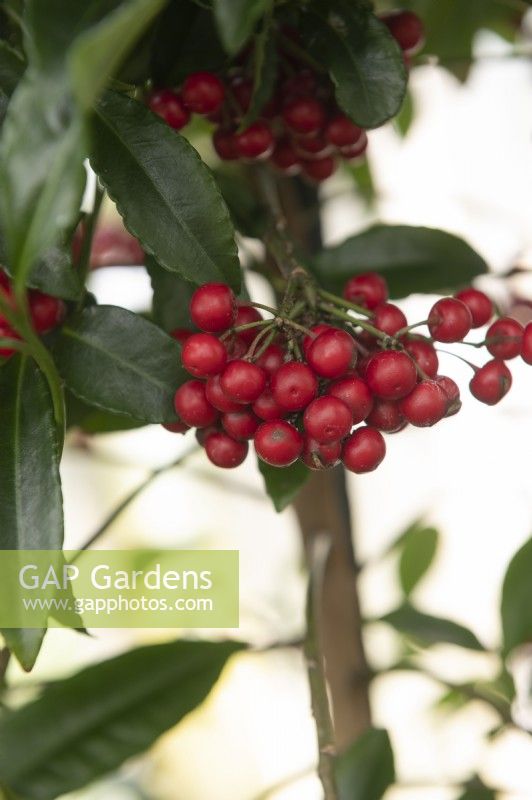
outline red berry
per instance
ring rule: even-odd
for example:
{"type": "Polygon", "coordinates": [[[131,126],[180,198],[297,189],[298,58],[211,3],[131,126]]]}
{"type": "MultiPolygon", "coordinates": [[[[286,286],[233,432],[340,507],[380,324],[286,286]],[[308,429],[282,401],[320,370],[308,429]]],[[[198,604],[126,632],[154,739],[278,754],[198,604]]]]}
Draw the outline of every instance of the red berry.
{"type": "Polygon", "coordinates": [[[365,427],[361,427],[356,430],[344,443],[342,451],[342,462],[347,469],[353,472],[360,474],[372,471],[376,469],[384,459],[386,452],[386,447],[384,439],[381,433],[373,428],[365,427]]]}
{"type": "Polygon", "coordinates": [[[321,444],[326,444],[343,439],[349,433],[352,426],[352,414],[347,405],[341,400],[333,396],[327,395],[314,399],[307,407],[304,413],[303,422],[306,433],[321,444]]]}
{"type": "Polygon", "coordinates": [[[271,379],[271,388],[274,399],[285,412],[293,412],[302,410],[313,400],[317,393],[318,387],[316,376],[310,367],[300,362],[293,361],[284,364],[274,373],[271,379]]]}
{"type": "Polygon", "coordinates": [[[346,284],[343,291],[343,295],[346,300],[355,304],[360,305],[372,310],[383,303],[388,299],[388,287],[384,278],[375,272],[370,272],[357,275],[349,279],[346,284]]]}
{"type": "Polygon", "coordinates": [[[301,455],[301,459],[310,469],[319,470],[336,466],[339,462],[342,448],[342,443],[337,441],[326,444],[322,444],[308,436],[304,436],[303,450],[301,455]]]}
{"type": "Polygon", "coordinates": [[[235,148],[240,158],[253,160],[261,158],[266,158],[272,153],[274,144],[274,137],[267,123],[262,121],[257,121],[240,133],[235,134],[235,148]]]}
{"type": "Polygon", "coordinates": [[[284,174],[292,176],[298,174],[300,167],[299,158],[292,144],[286,140],[280,140],[277,144],[271,157],[271,162],[284,174]]]}
{"type": "Polygon", "coordinates": [[[207,283],[195,290],[190,302],[190,315],[193,322],[199,329],[213,333],[223,332],[232,326],[236,318],[237,308],[235,296],[228,285],[220,283],[207,283]]]}
{"type": "Polygon", "coordinates": [[[276,401],[270,388],[268,386],[251,406],[255,414],[261,419],[267,421],[276,420],[282,418],[286,413],[276,401]]]}
{"type": "Polygon", "coordinates": [[[237,440],[245,440],[252,439],[260,423],[260,421],[252,411],[247,409],[242,409],[235,412],[231,412],[223,414],[221,419],[222,425],[227,434],[237,440]]]}
{"type": "Polygon", "coordinates": [[[346,116],[341,114],[336,114],[328,123],[326,127],[325,134],[328,141],[334,146],[338,148],[346,147],[354,145],[363,137],[364,131],[346,116]]]}
{"type": "Polygon", "coordinates": [[[396,40],[403,51],[409,55],[413,55],[423,46],[424,40],[424,31],[423,24],[420,18],[414,12],[403,10],[387,12],[380,17],[389,29],[391,34],[396,40]]]}
{"type": "Polygon", "coordinates": [[[243,403],[251,403],[255,401],[263,391],[267,382],[267,375],[265,371],[256,365],[248,361],[241,359],[236,359],[229,362],[221,375],[221,388],[228,397],[236,402],[243,403]]]}
{"type": "Polygon", "coordinates": [[[177,422],[163,424],[162,427],[169,431],[169,432],[183,434],[190,430],[190,426],[185,423],[181,421],[175,421],[177,422]]]}
{"type": "Polygon", "coordinates": [[[217,76],[208,72],[197,72],[188,76],[183,85],[182,90],[182,96],[185,106],[192,112],[203,115],[216,113],[221,107],[223,103],[225,95],[224,86],[217,76]]]}
{"type": "Polygon", "coordinates": [[[174,329],[170,332],[170,336],[180,343],[183,346],[186,340],[195,332],[189,329],[179,327],[174,329]]]}
{"type": "Polygon", "coordinates": [[[65,311],[65,306],[62,300],[40,292],[35,290],[31,290],[28,295],[29,307],[33,326],[38,334],[43,334],[57,327],[63,318],[65,311]]]}
{"type": "Polygon", "coordinates": [[[231,81],[231,91],[242,112],[246,113],[249,109],[253,93],[253,81],[247,78],[240,76],[231,81]]]}
{"type": "Polygon", "coordinates": [[[426,380],[416,385],[410,394],[401,400],[400,405],[400,410],[409,423],[417,427],[428,427],[433,425],[440,421],[446,415],[448,404],[448,398],[442,387],[436,381],[426,380]]]}
{"type": "Polygon", "coordinates": [[[231,335],[226,341],[226,348],[228,352],[230,360],[241,358],[243,358],[247,352],[248,346],[244,340],[238,335],[231,335]]]}
{"type": "Polygon", "coordinates": [[[383,303],[375,308],[372,323],[375,327],[391,336],[395,336],[401,329],[405,328],[408,324],[407,320],[403,312],[396,305],[389,303],[383,303]]]}
{"type": "Polygon", "coordinates": [[[174,402],[175,410],[181,420],[191,427],[206,427],[213,424],[216,420],[218,416],[217,410],[207,401],[205,390],[205,384],[198,380],[191,380],[179,387],[175,395],[174,402]]]}
{"type": "Polygon", "coordinates": [[[254,438],[255,449],[259,458],[272,466],[285,467],[296,461],[303,449],[303,437],[293,425],[283,420],[276,420],[263,423],[258,429],[254,438]]]}
{"type": "Polygon", "coordinates": [[[405,341],[405,349],[418,365],[423,374],[429,378],[434,378],[438,371],[439,363],[438,356],[435,349],[431,343],[421,338],[416,338],[405,341]]]}
{"type": "Polygon", "coordinates": [[[205,333],[195,333],[188,337],[183,346],[182,353],[182,359],[183,365],[188,372],[196,377],[203,378],[208,378],[221,372],[225,367],[227,360],[227,352],[225,347],[221,341],[211,334],[205,333]]]}
{"type": "MultiPolygon", "coordinates": [[[[238,305],[237,315],[234,323],[234,327],[238,327],[256,322],[262,320],[262,316],[256,308],[248,304],[243,303],[238,305]]],[[[260,327],[255,327],[240,331],[237,333],[241,339],[249,346],[254,340],[260,330],[260,327]]]]}
{"type": "Polygon", "coordinates": [[[205,387],[206,397],[210,404],[219,411],[224,413],[241,410],[242,406],[229,398],[223,391],[220,380],[220,375],[218,374],[208,379],[205,387]]]}
{"type": "Polygon", "coordinates": [[[256,364],[265,370],[268,374],[270,376],[280,368],[284,362],[285,352],[282,347],[276,344],[271,344],[266,349],[256,360],[256,364]]]}
{"type": "Polygon", "coordinates": [[[317,182],[321,182],[332,176],[336,169],[336,160],[331,156],[314,160],[303,160],[301,163],[303,173],[312,180],[317,182]]]}
{"type": "Polygon", "coordinates": [[[509,360],[516,357],[521,353],[524,330],[521,324],[513,318],[504,317],[495,321],[488,329],[486,336],[488,343],[486,346],[491,355],[498,359],[509,360]]]}
{"type": "Polygon", "coordinates": [[[458,413],[461,407],[460,391],[458,386],[453,379],[447,376],[436,376],[435,380],[445,393],[447,400],[447,408],[445,416],[448,417],[458,413]]]}
{"type": "Polygon", "coordinates": [[[227,161],[238,159],[239,155],[236,146],[236,142],[234,132],[218,128],[214,133],[212,139],[213,145],[216,152],[220,159],[227,161]]]}
{"type": "Polygon", "coordinates": [[[494,310],[493,304],[490,298],[484,293],[471,287],[455,293],[455,297],[463,302],[470,310],[473,322],[472,327],[477,328],[487,324],[493,316],[494,310]]]}
{"type": "Polygon", "coordinates": [[[521,356],[525,363],[532,365],[532,323],[528,323],[524,330],[522,345],[521,356]]]}
{"type": "Polygon", "coordinates": [[[318,335],[308,349],[307,360],[310,367],[321,377],[332,379],[342,377],[353,367],[356,362],[357,353],[355,341],[351,335],[341,329],[331,328],[318,335]]]}
{"type": "Polygon", "coordinates": [[[195,437],[198,443],[202,447],[204,447],[207,439],[212,433],[217,433],[221,431],[219,427],[216,423],[215,425],[211,425],[204,428],[200,428],[196,429],[195,433],[195,437]]]}
{"type": "Polygon", "coordinates": [[[389,434],[396,433],[402,430],[407,424],[406,420],[400,409],[398,401],[376,399],[372,410],[366,419],[366,423],[372,427],[389,434]]]}
{"type": "Polygon", "coordinates": [[[328,394],[341,400],[349,407],[352,415],[352,424],[357,424],[365,419],[370,412],[373,406],[373,396],[365,381],[358,377],[354,376],[347,376],[337,380],[330,385],[327,391],[328,394]]]}
{"type": "Polygon", "coordinates": [[[299,97],[312,95],[316,89],[316,75],[310,70],[304,70],[286,79],[281,86],[281,94],[284,101],[288,101],[299,97]]]}
{"type": "Polygon", "coordinates": [[[472,325],[472,316],[468,307],[461,301],[454,298],[443,298],[435,303],[429,314],[428,321],[428,326],[432,337],[438,341],[449,343],[461,341],[470,332],[472,325]]]}
{"type": "Polygon", "coordinates": [[[292,100],[286,104],[283,113],[283,119],[287,127],[294,132],[298,134],[314,134],[319,132],[325,121],[325,110],[322,104],[318,100],[309,97],[305,97],[292,100]]]}
{"type": "Polygon", "coordinates": [[[476,399],[488,405],[495,405],[505,396],[510,389],[512,384],[512,376],[510,371],[503,361],[494,359],[477,370],[469,385],[471,392],[476,399]]]}
{"type": "Polygon", "coordinates": [[[332,147],[323,136],[308,136],[295,140],[294,144],[296,151],[303,159],[310,160],[318,160],[323,158],[332,152],[332,147]]]}
{"type": "Polygon", "coordinates": [[[380,352],[373,356],[366,367],[366,380],[371,391],[376,395],[384,399],[396,400],[404,397],[411,392],[417,381],[417,372],[413,360],[404,353],[390,350],[380,352]]]}
{"type": "Polygon", "coordinates": [[[320,323],[311,327],[310,330],[313,335],[306,334],[304,338],[302,343],[304,359],[308,359],[308,352],[310,347],[317,337],[319,335],[324,332],[328,330],[337,330],[332,326],[324,323],[320,323]]]}
{"type": "Polygon", "coordinates": [[[358,142],[348,147],[342,147],[340,151],[342,158],[348,160],[361,158],[365,153],[369,144],[367,135],[364,131],[362,136],[358,142]]]}
{"type": "Polygon", "coordinates": [[[234,468],[243,463],[248,453],[248,443],[237,441],[226,433],[217,431],[211,433],[206,437],[204,445],[207,456],[212,463],[221,468],[234,468]]]}
{"type": "Polygon", "coordinates": [[[188,124],[191,115],[185,106],[181,97],[176,93],[169,89],[161,89],[153,92],[148,96],[148,105],[151,111],[159,116],[172,128],[176,130],[180,130],[188,124]]]}
{"type": "MultiPolygon", "coordinates": [[[[20,337],[17,332],[13,330],[6,320],[0,317],[0,338],[7,338],[16,340],[20,340],[20,337]]],[[[12,356],[17,351],[13,349],[6,347],[0,347],[0,358],[8,358],[12,356]]]]}

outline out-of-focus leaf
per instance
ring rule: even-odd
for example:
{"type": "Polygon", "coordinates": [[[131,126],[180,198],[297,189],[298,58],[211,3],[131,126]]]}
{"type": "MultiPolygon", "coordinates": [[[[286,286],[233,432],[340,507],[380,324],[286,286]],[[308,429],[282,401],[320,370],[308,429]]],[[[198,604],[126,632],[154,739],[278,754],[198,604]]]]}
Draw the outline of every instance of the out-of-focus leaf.
{"type": "Polygon", "coordinates": [[[519,549],[512,559],[507,569],[503,582],[501,604],[501,617],[503,633],[504,649],[507,653],[519,645],[532,640],[532,537],[519,549]]]}
{"type": "Polygon", "coordinates": [[[223,165],[214,171],[214,174],[230,213],[235,226],[243,235],[253,238],[261,238],[266,230],[266,213],[264,208],[259,202],[250,182],[249,176],[240,169],[229,165],[223,165]]]}
{"type": "Polygon", "coordinates": [[[22,56],[4,40],[0,40],[0,89],[5,95],[10,96],[14,91],[24,72],[26,67],[26,63],[22,56]]]}
{"type": "Polygon", "coordinates": [[[407,135],[414,119],[415,113],[415,106],[412,92],[408,90],[405,95],[401,108],[399,112],[394,119],[394,122],[396,129],[403,137],[407,135]]]}
{"type": "Polygon", "coordinates": [[[264,479],[266,491],[272,501],[277,512],[283,511],[293,500],[311,474],[307,467],[302,463],[298,461],[286,468],[278,468],[268,465],[258,458],[258,463],[259,469],[264,479]]]}
{"type": "Polygon", "coordinates": [[[380,800],[395,780],[394,758],[388,733],[383,729],[370,728],[361,735],[344,753],[337,757],[335,769],[339,800],[380,800]]]}
{"type": "Polygon", "coordinates": [[[176,274],[169,272],[158,265],[153,257],[147,257],[146,262],[147,269],[150,276],[153,292],[152,312],[154,321],[167,332],[171,332],[175,328],[186,328],[191,330],[195,328],[190,319],[189,308],[190,299],[196,287],[176,274]]]}
{"type": "Polygon", "coordinates": [[[262,30],[256,38],[253,56],[254,86],[249,109],[240,127],[245,128],[259,116],[261,111],[271,98],[273,93],[277,76],[277,69],[278,63],[276,43],[273,37],[270,24],[265,20],[262,30]]]}
{"type": "Polygon", "coordinates": [[[238,52],[252,34],[255,27],[268,5],[269,0],[213,0],[214,13],[221,39],[227,52],[232,55],[238,52]]]}
{"type": "Polygon", "coordinates": [[[424,646],[428,646],[441,643],[453,644],[469,649],[480,651],[485,650],[474,633],[460,624],[448,619],[427,614],[419,611],[406,602],[400,607],[380,618],[380,621],[386,622],[399,632],[419,642],[424,646]]]}
{"type": "Polygon", "coordinates": [[[411,528],[403,542],[399,562],[399,575],[401,587],[404,593],[408,597],[431,566],[437,549],[439,534],[435,528],[420,527],[411,528]]]}

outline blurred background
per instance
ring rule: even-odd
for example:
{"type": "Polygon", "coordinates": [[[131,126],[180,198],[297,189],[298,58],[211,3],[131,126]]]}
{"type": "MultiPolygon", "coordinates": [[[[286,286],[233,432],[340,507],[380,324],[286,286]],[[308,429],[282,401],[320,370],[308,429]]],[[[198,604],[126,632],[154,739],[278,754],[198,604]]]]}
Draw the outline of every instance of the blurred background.
{"type": "MultiPolygon", "coordinates": [[[[262,480],[252,457],[239,469],[222,476],[200,452],[186,466],[163,473],[116,522],[100,542],[101,547],[161,546],[239,549],[241,561],[241,628],[237,631],[184,631],[200,638],[235,636],[262,650],[233,659],[211,698],[145,755],[105,781],[76,794],[75,798],[126,800],[319,800],[321,790],[313,771],[317,753],[305,670],[299,650],[277,646],[301,636],[306,578],[295,517],[289,510],[278,516],[263,491],[262,480]]],[[[327,183],[325,190],[325,240],[330,245],[376,221],[440,227],[464,237],[488,262],[493,273],[478,284],[506,307],[520,302],[521,319],[532,318],[524,300],[532,301],[532,60],[493,33],[480,32],[474,40],[474,64],[465,84],[434,63],[413,69],[410,84],[414,115],[406,137],[393,123],[371,134],[367,167],[355,171],[366,192],[354,191],[353,176],[345,172],[327,183]],[[525,271],[508,280],[501,275],[518,266],[525,271]],[[375,196],[368,200],[369,173],[375,196]]],[[[442,355],[442,369],[459,380],[464,396],[463,412],[430,431],[410,429],[387,439],[389,456],[377,473],[350,479],[358,557],[364,566],[360,586],[364,617],[375,618],[394,608],[400,601],[395,554],[385,555],[390,545],[413,520],[420,519],[442,532],[434,565],[416,589],[415,603],[429,613],[448,617],[469,627],[489,651],[500,641],[499,605],[501,581],[511,556],[532,533],[532,369],[513,361],[514,388],[501,405],[487,409],[468,396],[469,368],[442,355]]],[[[375,723],[390,730],[400,784],[386,795],[386,800],[451,800],[460,794],[459,785],[475,773],[511,800],[532,799],[532,738],[514,727],[488,739],[498,717],[485,705],[474,701],[451,713],[442,699],[442,682],[415,673],[389,672],[373,681],[371,692],[375,723]]],[[[71,433],[63,464],[68,549],[81,545],[129,490],[153,468],[177,458],[192,442],[155,426],[139,430],[91,437],[71,433]]],[[[34,672],[27,678],[12,664],[9,679],[22,687],[64,675],[136,644],[174,638],[177,631],[94,631],[92,637],[51,629],[34,672]]],[[[137,311],[149,308],[150,282],[143,268],[98,269],[90,280],[98,301],[119,304],[137,311]]],[[[425,656],[428,671],[450,683],[495,676],[496,658],[442,644],[425,656]]],[[[398,638],[387,625],[375,623],[366,627],[366,642],[371,666],[379,671],[393,663],[398,653],[398,638]]],[[[409,317],[423,319],[434,298],[414,295],[401,303],[409,317]]],[[[248,285],[255,300],[268,302],[268,287],[253,273],[248,285]]],[[[532,712],[520,701],[519,722],[532,730],[532,712]]],[[[532,14],[524,24],[532,36],[532,14]]],[[[243,242],[244,255],[253,243],[243,242]]]]}

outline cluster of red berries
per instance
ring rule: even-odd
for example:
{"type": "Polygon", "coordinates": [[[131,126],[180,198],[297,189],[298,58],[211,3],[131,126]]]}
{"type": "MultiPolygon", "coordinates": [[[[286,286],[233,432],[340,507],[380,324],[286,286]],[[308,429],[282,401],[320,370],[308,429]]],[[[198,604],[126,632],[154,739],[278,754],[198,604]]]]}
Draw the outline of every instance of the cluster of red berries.
{"type": "MultiPolygon", "coordinates": [[[[487,325],[495,314],[492,302],[485,294],[471,287],[434,303],[427,320],[410,327],[401,309],[389,302],[386,281],[376,273],[363,273],[348,280],[341,299],[317,288],[313,305],[295,300],[294,312],[265,321],[253,303],[238,303],[227,284],[206,284],[195,291],[190,304],[191,320],[201,332],[178,329],[173,334],[181,342],[183,367],[194,377],[177,389],[174,406],[180,421],[165,427],[179,433],[193,427],[210,460],[219,467],[234,468],[245,460],[250,439],[260,459],[273,466],[285,467],[300,459],[313,470],[342,464],[356,474],[374,470],[385,457],[386,446],[382,433],[396,433],[409,424],[420,427],[431,426],[461,409],[458,385],[449,377],[440,375],[436,343],[461,343],[471,329],[487,325]],[[430,337],[413,334],[413,328],[427,324],[430,337]]],[[[532,322],[525,329],[512,318],[499,318],[490,325],[485,341],[473,346],[486,346],[493,359],[475,371],[469,387],[476,398],[490,406],[500,401],[511,387],[511,374],[505,362],[519,355],[532,365],[532,322]]]]}
{"type": "MultiPolygon", "coordinates": [[[[36,332],[41,335],[53,330],[63,319],[65,312],[65,305],[61,299],[31,289],[28,293],[28,303],[32,324],[36,332]]],[[[0,292],[5,300],[11,307],[15,308],[15,303],[11,283],[6,273],[0,269],[0,292]]],[[[0,312],[0,338],[5,338],[13,340],[21,340],[20,336],[0,312]]],[[[7,347],[0,347],[0,358],[8,358],[14,354],[15,350],[7,347]]]]}
{"type": "MultiPolygon", "coordinates": [[[[150,93],[147,100],[149,107],[173,128],[179,130],[186,126],[193,113],[206,117],[216,125],[213,137],[214,148],[221,160],[268,161],[280,172],[287,175],[302,174],[313,181],[322,182],[335,172],[339,159],[359,159],[367,148],[367,133],[347,117],[335,103],[333,84],[327,76],[314,71],[280,43],[278,49],[281,68],[273,96],[261,110],[257,120],[242,130],[242,122],[250,107],[253,94],[253,81],[249,74],[249,49],[222,79],[211,72],[198,72],[187,76],[179,91],[163,87],[150,93]]],[[[407,59],[423,45],[423,28],[420,19],[411,11],[395,11],[381,17],[401,47],[407,59]]],[[[297,32],[290,30],[284,32],[284,39],[300,45],[297,32]]]]}

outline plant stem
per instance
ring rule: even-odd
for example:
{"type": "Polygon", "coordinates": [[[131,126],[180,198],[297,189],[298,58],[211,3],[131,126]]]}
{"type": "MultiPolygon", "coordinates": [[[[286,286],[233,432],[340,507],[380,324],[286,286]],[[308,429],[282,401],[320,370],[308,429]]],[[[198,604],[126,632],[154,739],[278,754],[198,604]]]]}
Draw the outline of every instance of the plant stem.
{"type": "MultiPolygon", "coordinates": [[[[105,534],[115,521],[144,490],[148,488],[158,476],[169,470],[181,465],[192,455],[199,450],[199,446],[194,446],[184,454],[174,461],[170,463],[154,469],[150,472],[146,478],[131,491],[109,515],[99,527],[89,538],[80,549],[83,551],[88,549],[93,546],[100,537],[105,534]]],[[[77,560],[74,557],[73,561],[77,560]]]]}
{"type": "Polygon", "coordinates": [[[321,615],[322,593],[326,567],[331,545],[330,538],[325,534],[321,534],[313,541],[310,556],[310,569],[306,611],[307,629],[304,645],[304,649],[310,688],[312,709],[316,724],[318,743],[318,772],[324,791],[324,800],[338,800],[334,770],[334,734],[329,705],[322,653],[320,648],[319,621],[321,615]]]}
{"type": "Polygon", "coordinates": [[[327,303],[319,303],[319,308],[320,308],[336,318],[341,319],[350,323],[354,326],[360,327],[382,341],[386,344],[391,343],[398,345],[400,344],[395,337],[389,335],[363,320],[359,320],[340,310],[333,307],[327,303]]]}
{"type": "MultiPolygon", "coordinates": [[[[100,210],[104,196],[104,192],[97,182],[96,187],[93,209],[86,217],[86,223],[78,262],[76,266],[82,285],[85,286],[90,269],[90,260],[93,238],[100,210]]],[[[83,296],[79,302],[78,307],[80,307],[83,301],[83,296]]]]}
{"type": "Polygon", "coordinates": [[[335,295],[334,294],[322,289],[318,289],[318,294],[325,299],[338,306],[352,310],[364,316],[371,317],[374,315],[369,310],[335,295]]]}

